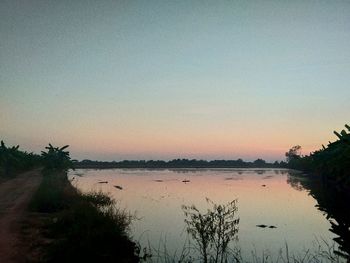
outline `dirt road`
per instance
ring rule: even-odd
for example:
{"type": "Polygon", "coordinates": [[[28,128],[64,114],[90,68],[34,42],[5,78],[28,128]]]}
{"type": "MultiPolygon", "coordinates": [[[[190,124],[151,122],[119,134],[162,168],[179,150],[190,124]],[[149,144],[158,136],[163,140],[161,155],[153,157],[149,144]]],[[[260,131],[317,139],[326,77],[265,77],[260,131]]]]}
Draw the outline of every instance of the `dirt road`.
{"type": "Polygon", "coordinates": [[[28,211],[28,205],[32,197],[39,185],[41,180],[41,175],[40,170],[35,170],[26,172],[14,178],[1,183],[0,184],[0,263],[15,262],[21,262],[25,257],[25,248],[23,245],[21,238],[21,228],[23,220],[26,220],[29,214],[28,211]]]}

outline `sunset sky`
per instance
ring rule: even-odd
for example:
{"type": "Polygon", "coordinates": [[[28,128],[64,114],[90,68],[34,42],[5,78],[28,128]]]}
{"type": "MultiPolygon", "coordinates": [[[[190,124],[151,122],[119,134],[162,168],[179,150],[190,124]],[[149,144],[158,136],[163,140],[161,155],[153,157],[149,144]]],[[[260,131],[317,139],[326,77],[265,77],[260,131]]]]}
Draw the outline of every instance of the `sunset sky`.
{"type": "Polygon", "coordinates": [[[48,142],[58,145],[70,144],[72,158],[102,160],[195,158],[214,159],[238,159],[253,160],[259,157],[268,160],[283,160],[285,151],[299,143],[306,154],[335,139],[332,130],[341,130],[344,124],[350,122],[350,1],[101,1],[32,1],[0,0],[0,138],[8,144],[19,144],[23,150],[40,152],[48,142]]]}

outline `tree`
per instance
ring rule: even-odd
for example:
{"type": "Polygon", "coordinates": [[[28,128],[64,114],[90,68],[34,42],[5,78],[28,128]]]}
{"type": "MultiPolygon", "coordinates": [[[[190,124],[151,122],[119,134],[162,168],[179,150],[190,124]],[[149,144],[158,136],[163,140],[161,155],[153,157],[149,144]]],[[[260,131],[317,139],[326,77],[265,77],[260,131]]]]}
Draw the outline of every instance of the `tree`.
{"type": "Polygon", "coordinates": [[[18,172],[26,170],[31,168],[40,164],[41,159],[38,155],[19,150],[19,146],[6,146],[2,140],[0,143],[0,175],[8,176],[16,174],[18,172]]]}
{"type": "Polygon", "coordinates": [[[254,164],[254,166],[258,167],[262,167],[266,166],[266,161],[262,159],[258,158],[260,159],[258,159],[253,162],[254,164]]]}
{"type": "Polygon", "coordinates": [[[53,147],[50,143],[49,146],[45,147],[48,151],[46,152],[42,151],[42,156],[45,167],[45,168],[50,169],[66,170],[73,167],[73,163],[69,155],[69,151],[63,151],[70,146],[68,145],[64,146],[60,148],[58,147],[53,147]]]}
{"type": "Polygon", "coordinates": [[[294,160],[297,160],[301,158],[301,149],[302,149],[300,145],[295,145],[297,146],[293,146],[290,150],[289,148],[289,151],[285,153],[286,158],[288,163],[294,160]]]}
{"type": "Polygon", "coordinates": [[[7,147],[3,141],[1,141],[0,150],[0,166],[2,166],[4,171],[4,175],[6,176],[10,175],[13,169],[15,169],[19,162],[18,158],[17,157],[19,146],[7,147]]]}

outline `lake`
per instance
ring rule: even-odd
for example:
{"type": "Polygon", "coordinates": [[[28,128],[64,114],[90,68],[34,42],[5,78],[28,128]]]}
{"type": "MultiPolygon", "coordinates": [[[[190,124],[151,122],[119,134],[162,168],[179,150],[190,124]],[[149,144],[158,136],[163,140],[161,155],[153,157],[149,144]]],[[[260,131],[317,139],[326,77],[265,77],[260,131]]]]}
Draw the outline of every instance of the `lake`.
{"type": "Polygon", "coordinates": [[[169,254],[179,253],[188,238],[182,205],[194,205],[204,212],[208,207],[207,198],[218,204],[224,204],[238,198],[238,216],[240,220],[239,225],[238,240],[231,245],[241,248],[243,256],[248,256],[253,251],[259,255],[267,251],[273,255],[277,255],[280,249],[288,245],[289,253],[300,254],[307,249],[317,248],[319,242],[323,246],[325,241],[332,246],[337,235],[330,231],[332,221],[327,220],[325,213],[317,208],[318,203],[301,182],[308,179],[291,170],[283,169],[161,169],[157,170],[141,169],[107,169],[103,170],[85,169],[80,169],[68,172],[73,184],[83,192],[98,190],[109,193],[118,201],[118,205],[135,214],[138,219],[133,222],[131,230],[132,237],[144,247],[151,246],[156,249],[164,249],[164,243],[169,254]],[[262,224],[277,228],[261,228],[256,226],[262,224]],[[122,189],[114,187],[119,185],[122,189]],[[109,183],[99,183],[105,181],[109,183]]]}

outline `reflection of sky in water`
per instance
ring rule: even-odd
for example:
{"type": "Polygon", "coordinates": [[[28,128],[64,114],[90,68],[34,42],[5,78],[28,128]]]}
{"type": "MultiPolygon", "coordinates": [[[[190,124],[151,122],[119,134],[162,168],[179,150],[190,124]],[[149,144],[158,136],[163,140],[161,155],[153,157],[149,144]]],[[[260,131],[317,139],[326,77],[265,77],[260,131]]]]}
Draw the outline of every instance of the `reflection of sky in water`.
{"type": "Polygon", "coordinates": [[[299,251],[311,247],[317,236],[329,240],[335,236],[329,230],[330,224],[322,214],[315,206],[317,202],[304,190],[287,182],[288,171],[284,170],[258,169],[176,169],[172,170],[124,169],[111,169],[109,170],[79,170],[71,172],[70,176],[75,178],[72,183],[84,191],[101,190],[111,193],[116,200],[120,200],[120,205],[137,214],[140,219],[133,223],[132,231],[134,239],[140,241],[142,245],[147,245],[148,239],[154,246],[158,246],[159,241],[166,238],[168,250],[180,250],[186,237],[184,218],[181,206],[194,204],[203,211],[208,207],[205,200],[206,196],[217,203],[226,203],[238,197],[238,214],[240,218],[239,231],[239,244],[244,253],[256,248],[258,252],[267,249],[277,252],[287,241],[290,252],[299,251]],[[255,226],[259,224],[274,225],[277,229],[262,229],[255,226]],[[115,189],[115,185],[122,186],[123,190],[115,189]],[[99,181],[108,181],[108,184],[100,184],[99,181]],[[183,180],[191,181],[185,184],[183,180]]]}

